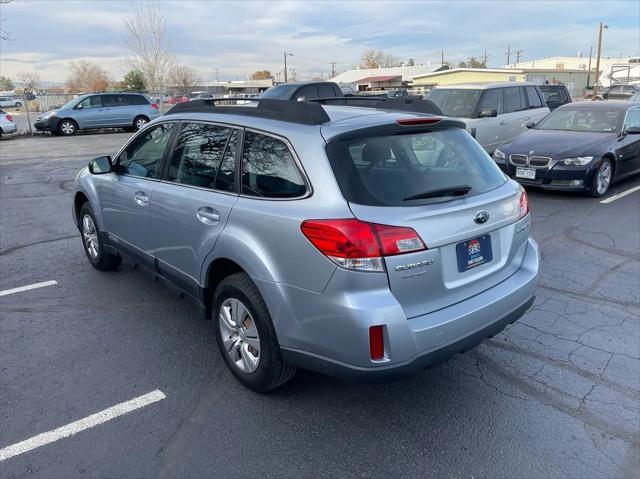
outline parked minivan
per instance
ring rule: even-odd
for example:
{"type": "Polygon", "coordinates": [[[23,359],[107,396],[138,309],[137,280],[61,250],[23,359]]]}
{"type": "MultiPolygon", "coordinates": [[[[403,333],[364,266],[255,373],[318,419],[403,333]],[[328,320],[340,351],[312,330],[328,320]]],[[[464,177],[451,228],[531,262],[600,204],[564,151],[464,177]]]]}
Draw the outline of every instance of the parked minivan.
{"type": "Polygon", "coordinates": [[[536,123],[550,112],[539,89],[535,84],[520,82],[516,83],[512,82],[486,83],[471,83],[450,85],[433,88],[425,98],[436,104],[445,115],[461,119],[467,124],[467,129],[485,149],[489,153],[493,153],[496,147],[510,140],[519,134],[527,130],[527,123],[536,123]]]}
{"type": "Polygon", "coordinates": [[[67,136],[75,134],[78,130],[87,129],[110,128],[123,128],[134,131],[141,128],[150,121],[160,116],[157,104],[151,102],[147,96],[139,93],[100,93],[83,95],[72,100],[59,109],[46,112],[39,116],[34,126],[38,131],[49,131],[53,133],[67,136]]]}

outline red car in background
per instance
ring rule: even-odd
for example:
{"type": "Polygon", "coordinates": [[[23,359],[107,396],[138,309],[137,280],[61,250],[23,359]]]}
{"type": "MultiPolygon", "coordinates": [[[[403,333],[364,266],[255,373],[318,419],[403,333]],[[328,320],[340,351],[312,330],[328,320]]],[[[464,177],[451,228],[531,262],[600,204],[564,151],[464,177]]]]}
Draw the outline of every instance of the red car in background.
{"type": "Polygon", "coordinates": [[[176,104],[186,102],[189,100],[187,96],[181,95],[174,95],[176,96],[172,96],[167,100],[167,104],[176,104]]]}

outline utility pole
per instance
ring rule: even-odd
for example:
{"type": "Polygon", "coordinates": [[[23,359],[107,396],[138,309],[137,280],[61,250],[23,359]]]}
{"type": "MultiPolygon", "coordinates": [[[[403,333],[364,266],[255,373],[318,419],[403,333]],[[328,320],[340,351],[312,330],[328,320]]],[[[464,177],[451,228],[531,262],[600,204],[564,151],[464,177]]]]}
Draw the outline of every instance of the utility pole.
{"type": "Polygon", "coordinates": [[[604,27],[605,30],[609,26],[602,23],[604,22],[600,22],[599,26],[598,47],[597,49],[596,66],[594,84],[592,99],[596,100],[598,86],[599,76],[599,71],[601,54],[602,32],[604,27]]]}
{"type": "Polygon", "coordinates": [[[290,68],[291,74],[291,76],[294,82],[296,81],[296,68],[290,68]]]}
{"type": "Polygon", "coordinates": [[[591,64],[592,58],[592,54],[593,46],[590,46],[589,63],[588,61],[587,78],[586,85],[587,89],[589,87],[590,77],[591,64]]]}
{"type": "Polygon", "coordinates": [[[507,58],[507,66],[511,65],[510,64],[510,54],[511,56],[510,43],[508,46],[508,51],[506,52],[507,58]]]}
{"type": "Polygon", "coordinates": [[[219,71],[216,67],[215,71],[216,77],[216,82],[219,82],[219,71]]]}
{"type": "Polygon", "coordinates": [[[516,56],[516,67],[519,62],[520,56],[524,51],[519,49],[514,52],[516,56]]]}
{"type": "Polygon", "coordinates": [[[335,67],[337,63],[338,62],[330,62],[331,66],[332,64],[331,76],[332,78],[335,77],[335,67]]]}
{"type": "Polygon", "coordinates": [[[482,57],[482,64],[486,67],[488,60],[489,59],[491,55],[487,55],[487,51],[485,49],[484,51],[484,55],[482,57]]]}

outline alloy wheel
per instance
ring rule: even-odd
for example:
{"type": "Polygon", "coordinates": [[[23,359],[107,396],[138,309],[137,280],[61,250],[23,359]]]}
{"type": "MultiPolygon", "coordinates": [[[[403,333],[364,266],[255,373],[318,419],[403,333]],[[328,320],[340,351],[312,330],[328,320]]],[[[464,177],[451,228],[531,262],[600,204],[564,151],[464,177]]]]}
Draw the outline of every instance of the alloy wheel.
{"type": "Polygon", "coordinates": [[[99,250],[99,244],[96,227],[92,218],[90,215],[84,215],[82,222],[82,229],[83,239],[88,253],[91,259],[95,260],[98,258],[99,250]]]}
{"type": "Polygon", "coordinates": [[[257,328],[254,320],[251,314],[246,307],[240,300],[233,298],[228,298],[222,304],[220,308],[218,319],[221,335],[225,350],[231,360],[240,371],[249,374],[255,372],[259,365],[260,361],[260,340],[257,328]]]}
{"type": "Polygon", "coordinates": [[[74,133],[75,129],[75,128],[74,124],[68,121],[64,121],[60,126],[61,131],[66,135],[70,135],[74,133]]]}
{"type": "Polygon", "coordinates": [[[143,118],[140,118],[136,120],[135,126],[138,130],[144,127],[144,126],[147,122],[147,120],[143,118]]]}
{"type": "Polygon", "coordinates": [[[597,192],[601,195],[605,193],[608,189],[611,181],[612,173],[612,169],[610,164],[608,161],[604,161],[598,171],[596,183],[597,192]]]}

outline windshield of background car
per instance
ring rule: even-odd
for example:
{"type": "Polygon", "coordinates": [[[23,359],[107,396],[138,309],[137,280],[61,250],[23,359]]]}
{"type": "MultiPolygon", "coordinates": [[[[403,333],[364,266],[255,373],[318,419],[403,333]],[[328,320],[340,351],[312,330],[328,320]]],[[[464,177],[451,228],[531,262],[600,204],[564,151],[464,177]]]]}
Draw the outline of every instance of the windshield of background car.
{"type": "Polygon", "coordinates": [[[560,109],[556,110],[539,122],[535,127],[536,130],[553,130],[604,133],[611,133],[616,131],[621,117],[622,112],[614,109],[600,108],[582,108],[578,109],[560,109]]]}
{"type": "Polygon", "coordinates": [[[436,88],[429,93],[425,98],[436,104],[445,115],[453,117],[471,118],[474,112],[479,99],[481,95],[481,90],[471,89],[442,89],[436,88]]]}
{"type": "Polygon", "coordinates": [[[446,201],[456,198],[453,194],[432,198],[409,200],[404,198],[430,191],[467,185],[472,187],[467,196],[477,195],[497,188],[506,182],[506,178],[481,146],[464,129],[452,128],[412,134],[401,134],[337,140],[327,144],[327,153],[333,170],[344,197],[350,202],[370,206],[414,206],[446,201]]]}
{"type": "Polygon", "coordinates": [[[289,99],[293,93],[297,89],[297,85],[278,85],[267,90],[263,92],[260,96],[260,98],[283,99],[289,99]]]}

